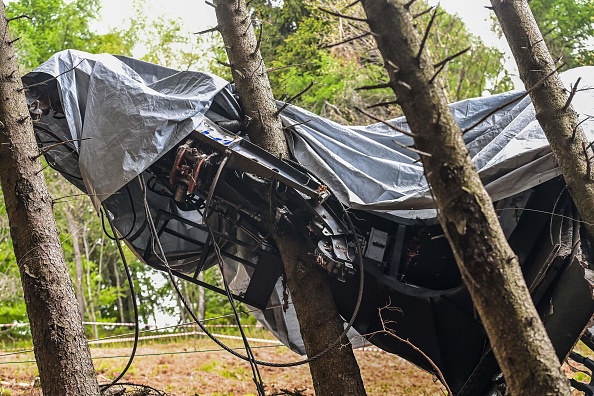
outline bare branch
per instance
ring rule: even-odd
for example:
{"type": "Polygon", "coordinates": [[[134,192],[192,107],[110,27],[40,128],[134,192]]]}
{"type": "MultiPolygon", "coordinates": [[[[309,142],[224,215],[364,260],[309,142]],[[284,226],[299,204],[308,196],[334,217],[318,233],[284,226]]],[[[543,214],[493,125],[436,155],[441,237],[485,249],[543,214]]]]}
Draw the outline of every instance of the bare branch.
{"type": "Polygon", "coordinates": [[[364,90],[370,90],[387,88],[391,87],[389,82],[384,82],[386,83],[382,83],[375,85],[363,86],[355,88],[355,91],[364,90]]]}
{"type": "Polygon", "coordinates": [[[413,15],[414,20],[415,19],[421,17],[421,16],[426,14],[432,11],[435,7],[433,6],[423,11],[413,15]]]}
{"type": "Polygon", "coordinates": [[[309,119],[307,120],[293,124],[286,126],[283,127],[283,129],[285,129],[294,128],[294,127],[308,123],[312,121],[312,119],[309,119]]]}
{"type": "Polygon", "coordinates": [[[437,68],[449,62],[465,53],[471,49],[471,47],[468,47],[452,55],[447,57],[434,65],[434,68],[437,68]]]}
{"type": "Polygon", "coordinates": [[[414,138],[415,136],[414,134],[410,132],[397,127],[380,118],[377,117],[370,113],[363,110],[358,107],[353,107],[358,111],[372,119],[383,124],[388,127],[395,131],[399,132],[407,136],[414,138]]]}
{"type": "Polygon", "coordinates": [[[52,144],[48,146],[45,146],[41,148],[39,153],[33,157],[32,158],[32,159],[36,159],[45,154],[54,148],[58,146],[63,145],[69,143],[78,141],[78,142],[92,139],[89,137],[85,138],[77,139],[71,139],[59,142],[59,143],[52,144]]]}
{"type": "Polygon", "coordinates": [[[435,79],[450,61],[470,50],[471,46],[459,52],[448,57],[437,64],[433,67],[437,67],[437,69],[434,74],[430,79],[430,83],[433,83],[435,79]]]}
{"type": "Polygon", "coordinates": [[[296,95],[291,98],[283,104],[283,106],[274,114],[278,115],[294,101],[300,97],[314,86],[315,82],[313,80],[307,87],[296,95]]]}
{"type": "Polygon", "coordinates": [[[342,9],[345,10],[354,6],[361,1],[359,0],[355,0],[355,1],[349,4],[342,9]]]}
{"type": "Polygon", "coordinates": [[[411,0],[403,6],[406,7],[404,8],[408,9],[418,0],[411,0]]]}
{"type": "Polygon", "coordinates": [[[336,17],[341,18],[347,19],[359,22],[363,22],[367,23],[367,19],[366,18],[362,18],[350,16],[336,12],[320,7],[319,8],[321,11],[329,14],[336,17]]]}
{"type": "Polygon", "coordinates": [[[394,100],[390,101],[386,101],[377,103],[366,107],[366,109],[370,109],[378,107],[386,107],[392,105],[396,105],[398,104],[398,100],[394,100]]]}
{"type": "Polygon", "coordinates": [[[582,120],[573,128],[571,140],[575,139],[576,134],[578,129],[581,124],[587,121],[592,118],[592,116],[588,116],[582,120]]]}
{"type": "Polygon", "coordinates": [[[9,23],[13,21],[21,19],[26,18],[30,20],[33,18],[25,14],[21,14],[21,15],[15,17],[9,18],[6,19],[7,23],[9,23]]]}
{"type": "Polygon", "coordinates": [[[6,44],[11,45],[16,42],[20,40],[21,38],[22,37],[18,37],[11,40],[7,41],[6,40],[6,44]]]}
{"type": "MultiPolygon", "coordinates": [[[[62,202],[67,198],[80,197],[91,197],[95,196],[98,197],[108,195],[110,194],[94,194],[80,193],[78,194],[67,195],[65,196],[59,197],[55,199],[52,199],[52,204],[54,204],[62,202]]],[[[119,192],[117,192],[113,194],[119,194],[119,192]]]]}
{"type": "Polygon", "coordinates": [[[418,53],[416,57],[417,61],[419,61],[421,57],[423,51],[431,29],[434,22],[436,18],[438,10],[438,6],[437,8],[436,6],[430,20],[426,29],[420,45],[418,53]]]}
{"type": "Polygon", "coordinates": [[[193,33],[196,35],[200,35],[216,31],[219,31],[219,27],[217,24],[217,26],[204,30],[197,32],[193,33]]]}
{"type": "Polygon", "coordinates": [[[327,49],[344,44],[350,42],[366,37],[373,34],[371,32],[367,32],[360,35],[353,37],[347,39],[340,42],[328,45],[322,46],[323,49],[327,49]]]}
{"type": "Polygon", "coordinates": [[[49,82],[56,79],[61,76],[76,69],[83,61],[85,59],[81,59],[81,61],[70,69],[67,70],[61,73],[56,76],[40,82],[38,83],[32,84],[22,88],[21,91],[23,90],[27,90],[33,87],[37,86],[44,85],[49,82]]]}
{"type": "Polygon", "coordinates": [[[399,309],[394,307],[390,307],[389,304],[382,308],[378,308],[381,324],[382,322],[383,331],[390,336],[393,337],[399,341],[404,343],[409,346],[426,359],[426,361],[430,364],[434,371],[434,373],[442,384],[446,389],[448,395],[453,395],[453,394],[447,383],[443,374],[439,368],[431,358],[427,355],[419,348],[407,339],[404,339],[398,336],[394,330],[386,326],[389,322],[384,321],[382,314],[382,310],[386,309],[390,310],[399,309]]]}
{"type": "Polygon", "coordinates": [[[212,8],[216,8],[216,6],[211,2],[207,0],[205,0],[205,4],[212,7],[212,8]]]}
{"type": "Polygon", "coordinates": [[[431,157],[433,156],[431,154],[417,149],[413,146],[408,146],[398,141],[394,140],[392,142],[399,146],[410,151],[420,155],[420,156],[431,157]]]}
{"type": "Polygon", "coordinates": [[[217,58],[216,61],[219,64],[226,67],[232,68],[232,65],[229,63],[223,61],[217,58]]]}
{"type": "Polygon", "coordinates": [[[263,26],[264,25],[260,24],[259,34],[257,40],[256,46],[253,52],[252,51],[252,55],[256,54],[260,49],[263,35],[263,26]]]}
{"type": "Polygon", "coordinates": [[[563,111],[567,111],[572,101],[577,90],[577,88],[581,80],[581,77],[579,77],[576,81],[572,88],[569,96],[565,104],[562,109],[563,111]]]}

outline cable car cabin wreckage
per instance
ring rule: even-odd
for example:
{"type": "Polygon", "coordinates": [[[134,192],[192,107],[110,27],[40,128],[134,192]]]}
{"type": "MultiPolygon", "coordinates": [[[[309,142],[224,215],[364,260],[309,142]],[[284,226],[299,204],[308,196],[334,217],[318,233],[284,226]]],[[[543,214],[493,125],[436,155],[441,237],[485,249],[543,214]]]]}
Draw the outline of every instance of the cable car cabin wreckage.
{"type": "MultiPolygon", "coordinates": [[[[431,373],[433,360],[455,395],[505,395],[505,388],[485,332],[430,203],[417,189],[408,194],[414,199],[403,204],[398,200],[353,203],[351,197],[370,171],[361,175],[325,152],[323,146],[335,151],[359,138],[347,148],[354,153],[346,161],[364,165],[371,155],[355,156],[354,149],[376,144],[389,132],[353,128],[349,130],[290,105],[283,113],[295,159],[280,160],[249,142],[242,132],[242,117],[231,87],[213,76],[192,72],[178,72],[126,58],[64,51],[24,78],[38,141],[51,165],[90,196],[128,245],[144,263],[192,283],[225,294],[225,290],[198,280],[198,273],[222,261],[224,274],[235,299],[256,308],[255,317],[286,345],[298,352],[304,352],[293,307],[286,303],[281,279],[283,268],[277,248],[269,234],[271,224],[294,229],[304,237],[317,264],[327,271],[337,308],[345,321],[351,319],[358,334],[375,334],[369,341],[388,352],[397,354],[431,373]],[[399,337],[409,341],[423,353],[394,337],[379,333],[383,328],[377,309],[390,306],[399,308],[382,310],[382,318],[399,337]],[[344,136],[337,146],[327,137],[344,136]],[[330,133],[319,139],[315,137],[328,129],[330,133]],[[326,157],[329,166],[317,163],[326,157]],[[128,79],[132,82],[123,88],[120,84],[128,79]]],[[[589,264],[592,260],[590,244],[561,176],[546,164],[547,152],[541,146],[525,163],[538,165],[539,178],[529,180],[536,171],[517,173],[519,158],[497,169],[481,167],[480,156],[496,137],[483,138],[491,129],[484,127],[467,144],[487,182],[515,180],[506,191],[492,194],[502,227],[520,261],[531,294],[561,361],[568,356],[592,370],[594,363],[571,350],[580,337],[590,347],[594,346],[589,330],[582,334],[594,312],[589,264]]],[[[392,177],[395,172],[419,171],[414,156],[381,177],[392,177]]],[[[473,116],[501,106],[481,99],[481,110],[464,114],[470,123],[473,116]]],[[[594,395],[594,385],[572,382],[584,395],[594,395]]],[[[504,108],[516,117],[530,103],[504,108]]],[[[359,188],[373,190],[377,185],[369,184],[359,188]]],[[[508,101],[513,93],[496,99],[508,101]]],[[[470,109],[472,101],[459,105],[470,109]]],[[[387,140],[392,151],[393,140],[387,140]]]]}

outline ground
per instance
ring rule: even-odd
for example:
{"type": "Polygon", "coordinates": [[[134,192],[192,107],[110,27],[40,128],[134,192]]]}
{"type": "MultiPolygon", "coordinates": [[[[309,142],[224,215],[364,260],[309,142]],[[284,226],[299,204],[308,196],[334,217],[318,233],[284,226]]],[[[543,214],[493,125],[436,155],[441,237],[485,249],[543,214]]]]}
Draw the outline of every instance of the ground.
{"type": "MultiPolygon", "coordinates": [[[[203,338],[195,338],[166,343],[142,342],[139,346],[135,360],[123,381],[144,384],[176,396],[190,396],[201,395],[224,396],[255,395],[256,391],[249,364],[238,359],[223,351],[212,342],[203,338]]],[[[415,367],[397,356],[375,350],[357,350],[356,355],[360,365],[368,395],[423,395],[432,396],[443,395],[440,386],[431,375],[415,367]]],[[[32,353],[22,353],[9,355],[0,350],[0,396],[41,395],[41,390],[32,386],[37,373],[32,353]]],[[[302,395],[314,395],[309,372],[306,364],[291,368],[259,367],[268,394],[283,394],[281,390],[301,390],[302,395]]],[[[126,364],[131,347],[111,347],[92,348],[94,363],[100,383],[105,383],[117,376],[126,364]]],[[[289,362],[304,359],[283,346],[271,346],[264,343],[253,343],[254,353],[259,360],[278,362],[289,362]]],[[[225,340],[230,346],[241,347],[240,342],[233,340],[225,340]]]]}
{"type": "MultiPolygon", "coordinates": [[[[233,396],[256,395],[256,391],[249,364],[238,359],[223,351],[210,340],[193,336],[166,341],[144,340],[139,344],[137,355],[130,369],[122,381],[147,385],[173,396],[233,396]]],[[[361,368],[365,386],[369,396],[392,395],[430,396],[445,395],[445,390],[432,376],[400,358],[374,349],[356,350],[356,356],[361,368]]],[[[31,352],[13,354],[9,351],[0,351],[0,396],[42,396],[41,389],[33,386],[37,373],[31,352]]],[[[303,395],[314,395],[307,365],[290,368],[259,367],[268,395],[294,394],[303,395]],[[293,392],[299,389],[300,393],[284,393],[285,390],[293,392]]],[[[115,346],[92,347],[92,354],[100,383],[106,383],[117,376],[126,364],[131,348],[129,343],[115,346]]],[[[253,342],[254,353],[259,360],[278,362],[292,362],[303,358],[284,347],[262,342],[253,342]]],[[[241,348],[241,342],[234,340],[225,340],[230,347],[241,348]]]]}

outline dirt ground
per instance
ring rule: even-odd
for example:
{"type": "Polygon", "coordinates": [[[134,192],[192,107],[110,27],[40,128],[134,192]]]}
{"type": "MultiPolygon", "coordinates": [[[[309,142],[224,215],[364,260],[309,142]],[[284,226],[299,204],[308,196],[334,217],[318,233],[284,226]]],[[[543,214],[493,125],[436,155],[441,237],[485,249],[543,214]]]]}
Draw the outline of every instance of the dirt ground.
{"type": "MultiPolygon", "coordinates": [[[[208,340],[201,339],[194,341],[181,341],[167,344],[151,343],[140,343],[134,362],[122,381],[145,384],[174,396],[233,396],[257,394],[249,364],[230,355],[208,340]]],[[[443,395],[440,386],[432,376],[394,355],[372,350],[356,350],[356,356],[360,365],[368,395],[420,395],[424,396],[443,395]]],[[[32,353],[8,355],[0,350],[0,396],[41,396],[41,390],[33,386],[37,372],[32,353]]],[[[259,367],[268,394],[282,394],[283,390],[292,391],[300,390],[302,395],[314,395],[307,365],[289,368],[259,367]]],[[[117,376],[125,366],[131,347],[91,348],[99,383],[106,383],[117,376]]],[[[252,345],[257,359],[275,362],[292,362],[303,358],[284,347],[256,343],[252,345]]],[[[237,341],[229,341],[228,346],[241,347],[237,341]]]]}
{"type": "MultiPolygon", "coordinates": [[[[173,396],[233,396],[256,395],[256,391],[249,364],[232,356],[207,339],[186,339],[168,343],[143,342],[139,346],[136,357],[130,369],[122,381],[131,383],[144,384],[173,396]]],[[[375,350],[356,350],[355,354],[360,365],[368,396],[393,395],[432,396],[445,395],[445,390],[432,376],[394,355],[375,350]]],[[[22,353],[7,355],[7,351],[0,351],[0,396],[42,396],[41,390],[34,385],[37,372],[32,353],[22,353]]],[[[287,391],[300,395],[314,395],[307,365],[290,368],[259,367],[268,395],[280,395],[287,391]]],[[[107,383],[118,375],[125,366],[131,346],[91,348],[99,383],[107,383]]],[[[285,347],[262,343],[252,344],[257,359],[274,362],[291,362],[302,358],[285,347]]],[[[238,341],[231,340],[226,343],[242,352],[238,341]]]]}

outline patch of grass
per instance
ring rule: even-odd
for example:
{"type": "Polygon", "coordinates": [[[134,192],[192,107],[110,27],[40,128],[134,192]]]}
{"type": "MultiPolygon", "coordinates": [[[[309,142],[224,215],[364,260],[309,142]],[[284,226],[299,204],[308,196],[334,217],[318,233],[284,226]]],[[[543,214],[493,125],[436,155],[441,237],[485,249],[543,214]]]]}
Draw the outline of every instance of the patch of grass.
{"type": "Polygon", "coordinates": [[[211,360],[201,365],[197,368],[197,371],[208,372],[212,372],[217,368],[218,364],[218,362],[214,360],[211,360]]]}
{"type": "Polygon", "coordinates": [[[586,374],[581,372],[576,372],[573,378],[579,382],[588,383],[590,382],[590,376],[586,374]]]}
{"type": "MultiPolygon", "coordinates": [[[[115,377],[119,375],[125,367],[126,363],[116,364],[112,361],[103,360],[99,360],[94,362],[95,370],[96,372],[104,375],[108,377],[115,377]]],[[[133,365],[127,370],[127,374],[131,375],[135,373],[135,369],[133,365]]]]}
{"type": "Polygon", "coordinates": [[[246,373],[245,369],[241,368],[238,368],[234,370],[230,370],[225,368],[220,373],[221,376],[228,379],[235,379],[241,381],[245,380],[246,378],[246,373]]]}

